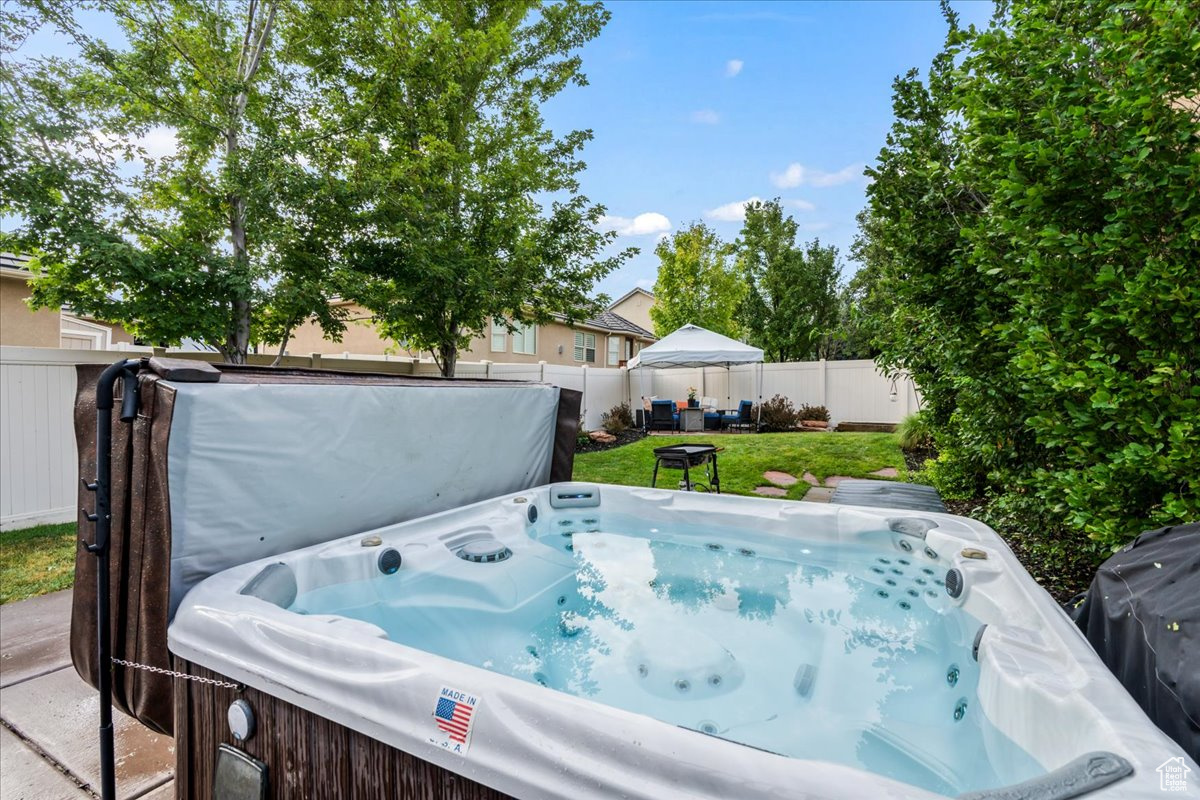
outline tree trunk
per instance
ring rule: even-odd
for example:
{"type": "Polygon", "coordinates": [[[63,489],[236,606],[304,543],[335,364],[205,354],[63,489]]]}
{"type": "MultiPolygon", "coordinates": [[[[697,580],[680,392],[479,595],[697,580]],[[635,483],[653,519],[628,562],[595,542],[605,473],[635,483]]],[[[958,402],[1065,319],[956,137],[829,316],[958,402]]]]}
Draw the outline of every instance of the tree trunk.
{"type": "Polygon", "coordinates": [[[439,347],[438,354],[438,361],[441,372],[444,377],[453,377],[455,371],[457,359],[457,347],[453,344],[448,345],[444,344],[439,347]]]}
{"type": "MultiPolygon", "coordinates": [[[[252,284],[250,277],[247,237],[245,227],[246,213],[244,196],[235,192],[227,196],[229,211],[229,226],[235,273],[240,285],[235,285],[226,345],[226,357],[231,363],[244,364],[249,348],[251,313],[250,291],[252,284]]],[[[256,17],[257,6],[252,2],[248,9],[247,24],[237,67],[238,77],[244,86],[232,99],[229,109],[228,126],[225,131],[226,166],[233,164],[240,145],[239,136],[248,99],[248,86],[255,77],[270,37],[277,4],[271,2],[266,8],[265,17],[256,17]]]]}

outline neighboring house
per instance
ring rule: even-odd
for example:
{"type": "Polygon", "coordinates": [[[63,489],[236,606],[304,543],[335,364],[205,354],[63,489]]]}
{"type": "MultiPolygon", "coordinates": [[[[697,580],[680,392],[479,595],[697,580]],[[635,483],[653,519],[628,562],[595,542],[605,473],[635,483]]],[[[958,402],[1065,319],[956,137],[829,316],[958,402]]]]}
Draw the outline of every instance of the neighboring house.
{"type": "Polygon", "coordinates": [[[28,258],[5,253],[0,255],[0,345],[76,349],[110,349],[119,343],[133,344],[134,338],[119,325],[108,324],[75,315],[67,309],[30,309],[25,300],[31,295],[28,284],[33,276],[28,267],[28,258]]]}
{"type": "Polygon", "coordinates": [[[608,309],[649,332],[654,332],[654,325],[649,311],[656,301],[653,294],[643,288],[635,288],[611,304],[608,309]]]}
{"type": "MultiPolygon", "coordinates": [[[[540,361],[559,365],[621,366],[642,348],[654,342],[655,338],[649,329],[613,310],[631,297],[631,293],[592,319],[569,326],[561,315],[546,325],[519,324],[511,332],[503,322],[492,323],[482,335],[472,340],[469,347],[459,353],[459,360],[513,363],[536,363],[540,361]]],[[[381,337],[368,310],[346,301],[334,301],[347,311],[349,321],[341,342],[333,342],[324,338],[319,326],[311,320],[295,330],[287,345],[287,352],[296,355],[315,353],[346,353],[366,355],[392,354],[413,357],[422,355],[392,340],[381,337]]],[[[268,345],[263,352],[276,352],[268,345]]],[[[635,304],[628,304],[636,312],[635,304]]]]}

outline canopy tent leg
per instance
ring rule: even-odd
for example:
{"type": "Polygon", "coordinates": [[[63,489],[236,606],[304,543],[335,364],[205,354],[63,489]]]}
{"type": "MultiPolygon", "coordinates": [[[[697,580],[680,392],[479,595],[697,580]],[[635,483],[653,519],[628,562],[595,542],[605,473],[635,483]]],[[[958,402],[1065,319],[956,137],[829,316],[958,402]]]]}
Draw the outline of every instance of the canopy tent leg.
{"type": "Polygon", "coordinates": [[[756,433],[761,429],[761,415],[763,399],[762,395],[763,379],[763,362],[759,362],[758,389],[758,407],[756,425],[756,433]]]}
{"type": "Polygon", "coordinates": [[[645,368],[641,366],[638,370],[639,374],[639,383],[641,391],[641,396],[643,412],[643,431],[645,432],[648,428],[649,421],[648,416],[649,412],[645,411],[645,401],[646,397],[645,390],[645,368]]]}

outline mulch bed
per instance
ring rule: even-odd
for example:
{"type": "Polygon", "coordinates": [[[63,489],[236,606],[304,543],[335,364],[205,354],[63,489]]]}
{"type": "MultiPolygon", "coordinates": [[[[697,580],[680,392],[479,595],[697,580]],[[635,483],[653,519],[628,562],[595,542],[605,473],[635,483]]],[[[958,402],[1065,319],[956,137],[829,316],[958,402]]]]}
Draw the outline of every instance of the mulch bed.
{"type": "Polygon", "coordinates": [[[640,440],[646,436],[647,434],[641,430],[635,428],[612,435],[616,436],[616,441],[609,443],[601,443],[589,440],[586,444],[577,444],[576,451],[578,453],[594,452],[608,450],[627,445],[640,440]]]}
{"type": "Polygon", "coordinates": [[[926,460],[937,458],[937,452],[932,448],[918,448],[911,450],[902,450],[907,469],[911,474],[922,470],[926,460]]]}

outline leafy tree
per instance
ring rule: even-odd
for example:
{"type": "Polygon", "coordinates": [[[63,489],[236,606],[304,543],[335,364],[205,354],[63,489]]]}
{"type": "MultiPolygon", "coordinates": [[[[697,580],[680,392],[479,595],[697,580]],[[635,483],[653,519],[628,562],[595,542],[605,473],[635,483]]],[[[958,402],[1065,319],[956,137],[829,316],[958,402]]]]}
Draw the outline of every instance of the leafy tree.
{"type": "Polygon", "coordinates": [[[655,250],[660,262],[654,291],[655,302],[650,311],[657,336],[662,337],[689,323],[735,338],[741,334],[735,315],[746,289],[732,261],[734,248],[703,223],[695,222],[660,241],[655,250]]]}
{"type": "Polygon", "coordinates": [[[1105,546],[1117,546],[1147,527],[1194,519],[1200,512],[1200,380],[1200,280],[1200,215],[1194,213],[1200,150],[1196,134],[1200,110],[1200,17],[1191,5],[1150,2],[1068,4],[1049,0],[1017,0],[985,30],[952,30],[925,87],[911,74],[895,84],[896,123],[876,166],[859,247],[877,273],[873,292],[893,307],[878,329],[885,362],[912,370],[931,410],[942,454],[938,472],[999,494],[1004,508],[1036,507],[1105,546]]]}
{"type": "Polygon", "coordinates": [[[458,352],[496,318],[542,323],[557,313],[574,322],[599,308],[590,294],[595,283],[618,265],[631,251],[602,259],[600,252],[614,237],[596,229],[603,209],[579,193],[580,152],[592,132],[574,131],[557,138],[545,125],[539,106],[570,84],[585,85],[578,48],[599,34],[610,15],[599,4],[430,0],[422,2],[316,3],[304,21],[302,57],[321,96],[308,121],[323,133],[314,163],[321,171],[347,176],[353,190],[345,205],[345,295],[371,309],[381,333],[433,353],[444,375],[453,375],[458,352]],[[397,76],[391,85],[379,85],[380,73],[397,76]]]}
{"type": "Polygon", "coordinates": [[[33,301],[42,306],[69,304],[82,313],[120,323],[144,339],[169,344],[190,336],[216,347],[232,362],[243,361],[265,308],[281,305],[259,333],[282,339],[279,321],[317,314],[327,331],[337,336],[342,322],[325,304],[333,289],[327,277],[338,243],[313,233],[329,205],[325,177],[304,168],[304,120],[312,102],[289,57],[287,35],[304,8],[271,0],[235,2],[100,0],[93,6],[116,17],[128,43],[121,50],[91,35],[71,4],[28,0],[25,14],[5,12],[7,32],[27,33],[41,23],[51,25],[76,44],[79,58],[13,59],[11,48],[0,69],[4,90],[0,105],[0,212],[23,220],[3,241],[4,249],[37,253],[33,301]],[[154,159],[132,142],[151,131],[174,135],[174,153],[154,159]]]}
{"type": "Polygon", "coordinates": [[[836,248],[822,245],[815,239],[802,247],[796,244],[798,227],[794,219],[784,215],[780,200],[747,204],[745,220],[738,245],[738,266],[747,289],[738,309],[738,318],[751,343],[761,347],[769,360],[786,361],[831,357],[835,347],[838,316],[838,285],[840,274],[836,248]]]}

